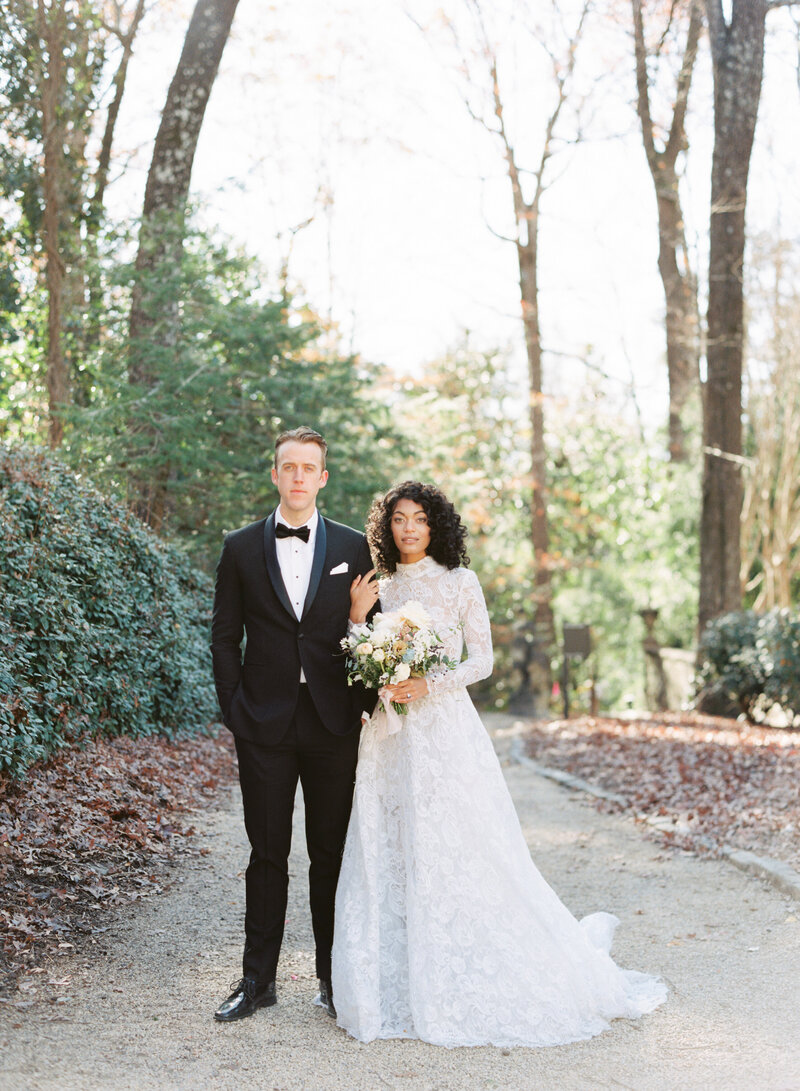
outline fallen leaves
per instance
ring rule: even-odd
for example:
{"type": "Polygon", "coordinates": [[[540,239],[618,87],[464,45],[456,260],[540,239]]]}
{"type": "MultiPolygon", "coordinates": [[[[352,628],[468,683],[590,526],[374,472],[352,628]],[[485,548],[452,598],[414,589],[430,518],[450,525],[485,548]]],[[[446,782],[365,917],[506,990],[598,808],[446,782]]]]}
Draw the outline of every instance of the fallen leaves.
{"type": "Polygon", "coordinates": [[[71,955],[104,930],[109,907],[160,892],[165,874],[162,864],[178,852],[195,829],[185,821],[189,812],[212,803],[219,787],[235,780],[235,760],[231,738],[225,731],[219,738],[196,735],[170,741],[161,738],[94,740],[83,749],[68,748],[45,763],[31,767],[19,783],[0,778],[0,993],[9,991],[24,972],[37,969],[43,960],[71,955]]]}
{"type": "MultiPolygon", "coordinates": [[[[541,764],[569,772],[626,798],[629,809],[654,824],[659,836],[680,847],[712,851],[725,844],[776,858],[800,868],[800,732],[783,729],[778,730],[692,713],[668,713],[627,720],[589,717],[535,724],[527,737],[527,753],[541,764]]],[[[620,805],[601,799],[596,805],[602,809],[618,810],[620,805]]]]}

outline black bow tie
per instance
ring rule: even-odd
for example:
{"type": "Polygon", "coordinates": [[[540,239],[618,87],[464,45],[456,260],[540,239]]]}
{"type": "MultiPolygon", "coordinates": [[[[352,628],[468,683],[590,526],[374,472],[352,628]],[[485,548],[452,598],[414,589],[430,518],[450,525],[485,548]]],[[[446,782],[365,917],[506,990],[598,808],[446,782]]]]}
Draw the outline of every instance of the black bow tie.
{"type": "Polygon", "coordinates": [[[310,535],[310,529],[307,525],[299,527],[290,527],[282,523],[276,523],[276,537],[280,539],[291,537],[297,537],[308,543],[310,535]]]}

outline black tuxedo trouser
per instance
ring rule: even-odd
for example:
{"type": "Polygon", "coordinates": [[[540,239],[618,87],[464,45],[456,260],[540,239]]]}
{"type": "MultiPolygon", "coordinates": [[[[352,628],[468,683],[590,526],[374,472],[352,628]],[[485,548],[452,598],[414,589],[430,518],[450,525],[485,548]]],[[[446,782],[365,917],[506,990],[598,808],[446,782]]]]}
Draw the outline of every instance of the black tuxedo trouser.
{"type": "Polygon", "coordinates": [[[309,887],[317,976],[330,981],[335,895],[352,802],[359,737],[358,729],[345,736],[334,736],[323,725],[303,684],[292,724],[279,744],[266,746],[235,738],[246,831],[252,849],[246,876],[245,947],[243,959],[243,975],[264,984],[275,980],[286,915],[288,883],[288,860],[291,844],[293,810],[298,777],[303,788],[307,850],[310,860],[309,887]]]}

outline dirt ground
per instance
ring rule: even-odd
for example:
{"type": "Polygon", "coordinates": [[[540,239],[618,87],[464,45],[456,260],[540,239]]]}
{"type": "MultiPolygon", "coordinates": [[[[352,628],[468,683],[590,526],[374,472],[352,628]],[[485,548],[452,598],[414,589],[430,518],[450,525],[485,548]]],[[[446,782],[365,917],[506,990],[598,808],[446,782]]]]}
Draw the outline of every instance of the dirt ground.
{"type": "Polygon", "coordinates": [[[287,929],[278,979],[279,1004],[233,1026],[215,1024],[211,1012],[239,974],[246,846],[237,793],[224,793],[217,808],[198,819],[197,845],[210,852],[180,859],[168,893],[130,905],[101,939],[91,960],[65,949],[56,965],[41,975],[35,1000],[22,996],[0,1005],[0,1089],[32,1089],[274,1089],[451,1091],[465,1089],[581,1089],[800,1091],[800,905],[722,861],[658,848],[628,816],[600,813],[582,797],[542,778],[509,758],[511,740],[523,730],[506,716],[487,718],[535,862],[576,916],[603,908],[621,917],[614,953],[620,965],[660,974],[670,986],[670,998],[661,1009],[637,1022],[616,1021],[608,1032],[588,1042],[541,1050],[481,1048],[447,1050],[410,1040],[361,1044],[348,1038],[312,1001],[316,987],[305,875],[307,865],[298,806],[287,929]]]}

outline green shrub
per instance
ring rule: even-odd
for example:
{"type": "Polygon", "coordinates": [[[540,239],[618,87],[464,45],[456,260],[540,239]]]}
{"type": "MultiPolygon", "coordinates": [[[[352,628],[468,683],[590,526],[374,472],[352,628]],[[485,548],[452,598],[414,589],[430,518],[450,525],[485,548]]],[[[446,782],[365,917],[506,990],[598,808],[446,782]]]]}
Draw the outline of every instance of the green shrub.
{"type": "Polygon", "coordinates": [[[751,720],[760,720],[771,707],[778,705],[793,721],[800,716],[800,619],[793,617],[788,609],[775,609],[762,615],[749,610],[729,613],[710,622],[703,633],[700,644],[702,666],[697,677],[697,689],[700,694],[714,689],[724,691],[751,720]]]}
{"type": "Polygon", "coordinates": [[[0,445],[0,770],[18,777],[28,765],[75,741],[94,734],[139,736],[205,728],[214,716],[215,704],[207,649],[211,590],[207,578],[193,571],[177,547],[162,542],[117,503],[108,500],[39,449],[0,445]]]}

